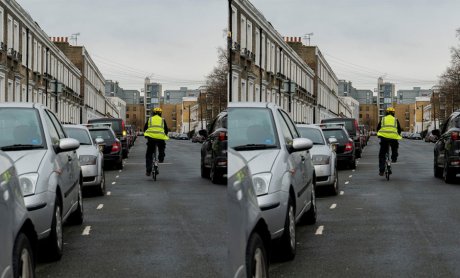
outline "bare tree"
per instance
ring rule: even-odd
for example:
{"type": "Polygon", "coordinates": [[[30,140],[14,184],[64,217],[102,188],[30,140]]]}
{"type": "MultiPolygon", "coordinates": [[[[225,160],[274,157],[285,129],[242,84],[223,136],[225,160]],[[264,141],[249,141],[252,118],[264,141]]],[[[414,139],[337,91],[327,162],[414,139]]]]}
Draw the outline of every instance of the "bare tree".
{"type": "MultiPolygon", "coordinates": [[[[451,64],[447,68],[445,72],[441,75],[440,80],[440,86],[441,92],[445,94],[447,103],[451,102],[450,103],[452,112],[459,108],[460,100],[460,44],[456,47],[451,47],[451,64]]],[[[460,27],[456,31],[456,36],[460,39],[460,27]]]]}
{"type": "Polygon", "coordinates": [[[227,51],[220,47],[217,51],[218,53],[218,57],[217,64],[211,72],[206,76],[207,96],[207,103],[208,107],[211,106],[212,115],[208,115],[207,119],[210,120],[227,107],[227,84],[228,74],[227,51]]]}

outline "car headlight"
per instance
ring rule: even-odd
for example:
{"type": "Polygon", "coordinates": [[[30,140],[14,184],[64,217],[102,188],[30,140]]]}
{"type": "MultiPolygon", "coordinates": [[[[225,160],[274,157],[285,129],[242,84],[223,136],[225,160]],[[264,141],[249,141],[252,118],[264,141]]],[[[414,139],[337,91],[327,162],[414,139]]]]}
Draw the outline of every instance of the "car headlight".
{"type": "Polygon", "coordinates": [[[39,175],[36,173],[30,173],[26,174],[23,174],[18,177],[23,196],[33,195],[35,192],[36,186],[38,179],[39,175]]]}
{"type": "Polygon", "coordinates": [[[313,155],[312,157],[312,161],[314,165],[326,165],[330,163],[330,156],[326,155],[313,155]]]}
{"type": "Polygon", "coordinates": [[[272,174],[270,173],[263,173],[259,174],[253,175],[253,183],[255,191],[257,195],[258,196],[263,195],[268,193],[269,185],[271,180],[272,174]]]}
{"type": "Polygon", "coordinates": [[[81,166],[86,165],[96,165],[96,161],[97,157],[96,156],[88,155],[81,155],[79,158],[79,159],[81,166]]]}

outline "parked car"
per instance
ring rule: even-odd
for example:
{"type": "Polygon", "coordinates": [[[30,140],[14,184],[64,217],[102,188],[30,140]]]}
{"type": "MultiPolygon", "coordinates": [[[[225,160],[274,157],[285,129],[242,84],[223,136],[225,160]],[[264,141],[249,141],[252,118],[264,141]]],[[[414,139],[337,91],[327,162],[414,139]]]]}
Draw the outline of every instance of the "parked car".
{"type": "Polygon", "coordinates": [[[420,134],[421,133],[412,133],[409,137],[409,139],[416,140],[422,140],[422,138],[420,134]]]}
{"type": "Polygon", "coordinates": [[[39,240],[43,240],[51,258],[60,259],[63,252],[63,236],[62,229],[63,223],[67,220],[72,223],[79,224],[83,223],[82,176],[80,164],[76,151],[80,145],[78,141],[67,137],[65,132],[57,117],[45,105],[34,103],[1,103],[0,109],[0,149],[6,152],[13,160],[18,174],[25,203],[39,240]]]}
{"type": "Polygon", "coordinates": [[[195,134],[192,138],[192,142],[197,143],[203,143],[205,139],[204,137],[198,134],[195,134]]]}
{"type": "Polygon", "coordinates": [[[452,183],[456,180],[456,175],[460,173],[460,110],[457,110],[450,115],[444,122],[441,129],[435,129],[431,133],[439,138],[434,147],[434,177],[442,177],[446,183],[452,183]]]}
{"type": "Polygon", "coordinates": [[[104,156],[99,147],[104,147],[104,140],[98,137],[94,142],[87,127],[83,125],[64,125],[64,129],[69,137],[73,138],[79,141],[80,145],[79,149],[77,151],[81,167],[83,182],[82,181],[83,187],[92,187],[96,189],[99,195],[104,196],[106,190],[104,164],[104,156]]]}
{"type": "Polygon", "coordinates": [[[18,176],[12,160],[7,156],[4,152],[0,151],[0,218],[1,222],[0,227],[0,244],[1,248],[0,257],[0,277],[4,278],[9,277],[35,277],[35,263],[37,247],[37,235],[33,224],[25,205],[18,176]]]}
{"type": "Polygon", "coordinates": [[[301,137],[295,125],[287,113],[279,107],[272,103],[237,102],[228,104],[229,136],[229,146],[239,152],[246,160],[252,174],[259,205],[262,211],[262,215],[267,222],[272,240],[279,239],[281,249],[279,254],[286,259],[294,259],[296,251],[296,223],[300,221],[307,223],[316,223],[315,170],[309,152],[313,145],[313,141],[301,137]]]}
{"type": "Polygon", "coordinates": [[[356,146],[343,125],[327,125],[322,128],[324,136],[328,140],[335,138],[337,141],[336,151],[338,163],[339,166],[347,166],[352,169],[356,169],[356,163],[355,146],[356,146]]]}
{"type": "Polygon", "coordinates": [[[189,140],[189,138],[187,134],[183,133],[179,134],[176,138],[176,139],[181,140],[189,140]]]}
{"type": "Polygon", "coordinates": [[[88,129],[90,133],[92,139],[95,143],[98,138],[103,140],[104,144],[103,151],[104,165],[113,165],[115,168],[120,170],[123,169],[123,155],[122,151],[123,149],[120,140],[116,136],[112,129],[111,129],[109,125],[101,123],[102,124],[98,124],[88,125],[88,129]]]}
{"type": "Polygon", "coordinates": [[[125,122],[120,118],[99,118],[95,119],[92,119],[88,120],[88,124],[95,123],[111,123],[111,127],[114,132],[121,143],[123,158],[127,158],[129,154],[129,149],[130,143],[126,129],[125,124],[125,122]]]}
{"type": "Polygon", "coordinates": [[[267,224],[259,207],[251,174],[244,158],[232,149],[228,149],[228,156],[229,163],[228,168],[228,183],[227,187],[228,199],[228,207],[229,255],[229,261],[231,272],[230,277],[268,277],[270,246],[270,235],[267,224]]]}
{"type": "Polygon", "coordinates": [[[367,144],[368,138],[368,136],[367,127],[364,125],[358,125],[360,131],[360,135],[361,145],[363,149],[367,144]]]}
{"type": "Polygon", "coordinates": [[[438,139],[438,137],[431,133],[433,132],[431,131],[429,132],[428,132],[424,139],[426,143],[427,142],[430,142],[435,143],[438,139]]]}
{"type": "Polygon", "coordinates": [[[356,158],[360,158],[362,153],[362,149],[360,131],[357,120],[353,118],[331,118],[329,119],[324,119],[320,122],[323,123],[344,123],[345,125],[346,130],[349,136],[353,141],[355,146],[355,154],[356,158]]]}
{"type": "Polygon", "coordinates": [[[227,175],[227,111],[220,112],[212,122],[207,130],[200,130],[199,134],[205,138],[205,140],[201,148],[201,160],[200,158],[201,177],[206,178],[210,178],[213,183],[221,183],[225,182],[227,175]]]}
{"type": "Polygon", "coordinates": [[[337,195],[339,191],[339,185],[337,167],[337,156],[335,150],[338,141],[334,138],[326,139],[319,125],[310,125],[300,124],[296,126],[301,135],[301,137],[310,139],[313,143],[313,146],[310,150],[310,152],[315,169],[316,179],[316,187],[328,187],[333,195],[337,195]]]}

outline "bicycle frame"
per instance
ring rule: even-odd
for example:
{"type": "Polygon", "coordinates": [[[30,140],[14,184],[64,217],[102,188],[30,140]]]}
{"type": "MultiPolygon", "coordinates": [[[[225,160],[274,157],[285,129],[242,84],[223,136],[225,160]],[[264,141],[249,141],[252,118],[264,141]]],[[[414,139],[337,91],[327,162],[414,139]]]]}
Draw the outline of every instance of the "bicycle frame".
{"type": "Polygon", "coordinates": [[[154,152],[153,151],[152,166],[152,176],[154,181],[156,181],[159,170],[159,165],[157,157],[157,152],[158,146],[155,145],[154,152]]]}
{"type": "Polygon", "coordinates": [[[390,146],[389,146],[386,154],[385,161],[385,169],[384,171],[386,179],[389,180],[391,173],[392,175],[391,165],[391,161],[390,156],[391,158],[390,151],[390,146]]]}

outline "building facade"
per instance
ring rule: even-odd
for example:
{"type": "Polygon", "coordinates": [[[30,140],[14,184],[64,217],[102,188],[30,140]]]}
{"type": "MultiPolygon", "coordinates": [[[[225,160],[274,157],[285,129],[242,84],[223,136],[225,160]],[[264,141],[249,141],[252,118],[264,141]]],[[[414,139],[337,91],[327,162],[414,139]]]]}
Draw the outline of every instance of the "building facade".
{"type": "Polygon", "coordinates": [[[199,97],[200,91],[199,89],[191,90],[186,87],[180,87],[180,89],[178,90],[165,90],[163,96],[164,94],[164,103],[167,104],[178,104],[182,102],[182,98],[185,97],[199,97]]]}
{"type": "Polygon", "coordinates": [[[155,107],[160,107],[160,100],[162,96],[162,85],[158,83],[151,83],[149,78],[146,78],[144,84],[144,98],[145,116],[146,120],[150,115],[151,109],[155,107]]]}
{"type": "Polygon", "coordinates": [[[145,114],[144,105],[140,104],[126,104],[126,124],[136,126],[134,127],[138,130],[143,130],[144,125],[146,121],[145,116],[145,114]]]}
{"type": "Polygon", "coordinates": [[[397,103],[405,104],[414,103],[415,103],[416,97],[430,97],[432,93],[432,89],[421,89],[421,87],[413,87],[413,89],[411,90],[398,90],[397,93],[397,103]]]}
{"type": "Polygon", "coordinates": [[[118,97],[106,97],[106,98],[111,105],[113,105],[114,109],[113,112],[116,111],[117,111],[117,116],[113,115],[108,115],[106,116],[111,116],[123,119],[126,123],[126,102],[120,98],[118,97]]]}
{"type": "Polygon", "coordinates": [[[383,78],[379,76],[377,86],[377,104],[379,108],[379,117],[381,117],[385,115],[386,108],[392,106],[395,101],[395,84],[388,82],[383,82],[383,78]]]}
{"type": "Polygon", "coordinates": [[[378,108],[376,104],[360,104],[359,109],[359,123],[368,126],[370,131],[377,131],[376,129],[379,121],[378,112],[378,108]]]}

